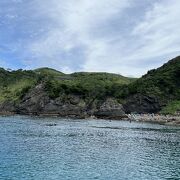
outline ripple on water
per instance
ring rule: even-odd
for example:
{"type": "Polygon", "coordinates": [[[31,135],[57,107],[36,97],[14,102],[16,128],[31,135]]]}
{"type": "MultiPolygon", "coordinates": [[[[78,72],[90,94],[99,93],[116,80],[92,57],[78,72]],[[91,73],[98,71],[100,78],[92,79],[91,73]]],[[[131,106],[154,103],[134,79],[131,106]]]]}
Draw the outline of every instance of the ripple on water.
{"type": "Polygon", "coordinates": [[[171,127],[159,125],[138,123],[130,123],[121,121],[89,120],[71,120],[52,118],[40,119],[25,117],[20,117],[0,117],[0,179],[11,179],[15,180],[24,179],[77,179],[81,180],[88,179],[112,180],[123,179],[143,180],[158,179],[180,179],[180,129],[177,127],[171,127]]]}

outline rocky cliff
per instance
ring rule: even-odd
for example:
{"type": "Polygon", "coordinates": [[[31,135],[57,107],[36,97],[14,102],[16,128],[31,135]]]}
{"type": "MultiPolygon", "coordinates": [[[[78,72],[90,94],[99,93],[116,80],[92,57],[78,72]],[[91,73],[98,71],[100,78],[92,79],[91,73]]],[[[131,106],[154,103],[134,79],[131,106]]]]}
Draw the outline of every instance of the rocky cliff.
{"type": "Polygon", "coordinates": [[[155,70],[150,71],[140,79],[127,78],[116,74],[100,73],[82,73],[64,74],[55,70],[47,68],[38,69],[33,71],[25,71],[21,70],[15,71],[7,71],[1,68],[0,71],[0,114],[15,114],[38,115],[46,115],[66,117],[73,117],[84,118],[94,116],[98,118],[119,119],[125,116],[125,113],[130,113],[134,112],[141,113],[156,113],[163,112],[167,113],[170,112],[174,113],[180,111],[180,57],[177,57],[155,70]]]}
{"type": "Polygon", "coordinates": [[[125,113],[122,105],[117,102],[114,98],[108,98],[102,101],[97,101],[96,99],[92,102],[91,103],[84,100],[81,96],[72,94],[66,95],[62,93],[58,98],[52,99],[50,98],[45,90],[45,88],[44,84],[39,84],[29,91],[22,99],[18,104],[16,104],[12,102],[3,102],[0,106],[0,113],[3,114],[19,114],[28,115],[51,116],[69,117],[73,118],[75,117],[78,118],[84,118],[92,116],[99,118],[116,119],[125,116],[125,113]]]}

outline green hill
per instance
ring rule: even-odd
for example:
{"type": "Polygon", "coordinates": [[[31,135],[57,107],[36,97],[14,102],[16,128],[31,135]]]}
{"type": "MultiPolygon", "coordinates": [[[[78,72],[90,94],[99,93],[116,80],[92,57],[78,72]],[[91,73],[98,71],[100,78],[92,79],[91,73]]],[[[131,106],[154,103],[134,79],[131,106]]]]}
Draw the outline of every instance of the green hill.
{"type": "Polygon", "coordinates": [[[120,85],[118,86],[126,85],[136,80],[135,78],[130,78],[124,77],[120,75],[107,73],[96,73],[78,72],[80,73],[66,74],[65,74],[52,78],[52,76],[46,77],[45,86],[46,84],[46,89],[49,94],[50,98],[56,98],[58,97],[60,93],[70,94],[81,95],[83,99],[84,98],[94,98],[101,99],[107,96],[111,96],[113,87],[116,84],[120,85]]]}
{"type": "Polygon", "coordinates": [[[47,67],[43,68],[39,68],[34,70],[34,72],[38,74],[46,76],[44,75],[50,75],[55,77],[58,76],[64,75],[64,73],[58,71],[47,67]]]}
{"type": "Polygon", "coordinates": [[[171,60],[165,64],[161,67],[160,68],[151,70],[145,75],[143,77],[132,83],[123,90],[121,98],[127,97],[126,98],[140,94],[144,96],[154,98],[154,99],[159,105],[159,111],[161,108],[163,113],[173,113],[180,110],[180,105],[179,107],[180,101],[180,56],[171,60]]]}
{"type": "Polygon", "coordinates": [[[168,100],[180,98],[180,56],[176,58],[171,60],[167,63],[165,64],[161,67],[160,68],[151,70],[145,75],[129,86],[129,89],[131,93],[143,93],[143,94],[159,96],[160,98],[165,100],[168,99],[168,100]]]}
{"type": "MultiPolygon", "coordinates": [[[[77,97],[83,101],[86,105],[86,110],[95,103],[95,106],[105,101],[109,98],[115,99],[118,103],[122,104],[127,113],[133,112],[144,113],[160,112],[165,113],[174,113],[180,111],[180,57],[176,57],[157,69],[151,70],[145,75],[138,79],[125,77],[117,74],[107,73],[77,72],[79,73],[66,74],[50,68],[40,68],[32,71],[30,70],[24,70],[10,71],[0,68],[0,108],[3,103],[10,102],[18,107],[26,100],[26,96],[30,98],[28,94],[32,94],[32,96],[38,96],[40,104],[43,104],[45,100],[49,99],[48,102],[51,103],[51,99],[54,103],[52,107],[57,105],[56,100],[61,104],[62,97],[64,103],[69,103],[69,98],[77,97]],[[44,87],[39,91],[38,87],[44,87]],[[39,97],[42,93],[43,98],[39,97]],[[47,94],[45,98],[43,94],[47,94]]],[[[31,103],[36,105],[36,97],[31,103]]],[[[112,103],[111,99],[108,103],[112,103]]],[[[79,101],[81,106],[82,102],[79,101]]]]}
{"type": "Polygon", "coordinates": [[[69,94],[69,93],[82,95],[88,97],[100,95],[105,95],[110,87],[115,83],[120,84],[128,84],[136,79],[124,77],[120,75],[115,74],[103,73],[81,73],[65,74],[56,70],[48,68],[42,68],[31,71],[20,70],[14,71],[8,71],[2,68],[0,70],[0,102],[7,101],[19,101],[25,94],[30,89],[34,87],[40,83],[44,83],[47,91],[51,98],[55,98],[59,96],[60,93],[64,93],[69,94]]]}

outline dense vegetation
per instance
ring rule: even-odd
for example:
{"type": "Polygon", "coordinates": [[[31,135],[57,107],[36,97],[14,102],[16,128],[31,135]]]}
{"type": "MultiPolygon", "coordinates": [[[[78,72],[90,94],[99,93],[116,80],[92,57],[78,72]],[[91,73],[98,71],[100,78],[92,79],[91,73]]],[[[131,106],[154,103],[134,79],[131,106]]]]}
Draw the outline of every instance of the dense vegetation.
{"type": "Polygon", "coordinates": [[[127,98],[135,94],[142,94],[144,95],[158,97],[160,101],[164,101],[167,105],[162,111],[164,113],[173,113],[180,109],[180,57],[178,57],[165,64],[161,67],[155,70],[151,70],[145,75],[141,78],[137,79],[124,77],[120,75],[107,73],[92,73],[82,72],[70,74],[65,74],[56,70],[48,68],[42,68],[32,71],[16,70],[18,71],[5,70],[2,68],[0,68],[0,102],[7,101],[12,101],[19,102],[30,89],[41,83],[45,84],[45,90],[53,100],[63,94],[73,94],[77,95],[86,100],[97,99],[103,99],[109,96],[116,98],[120,102],[125,102],[127,98]]]}
{"type": "Polygon", "coordinates": [[[125,85],[126,85],[136,80],[132,78],[127,78],[120,75],[115,74],[103,73],[86,73],[82,72],[80,73],[75,73],[67,75],[61,75],[53,77],[53,79],[51,75],[47,76],[46,77],[46,89],[48,92],[51,98],[55,98],[59,96],[59,93],[71,94],[75,94],[80,96],[85,99],[92,99],[96,98],[98,99],[102,99],[108,96],[112,96],[114,91],[114,86],[117,85],[121,88],[125,85]]]}
{"type": "Polygon", "coordinates": [[[37,69],[33,71],[25,71],[21,70],[13,71],[7,71],[1,68],[0,71],[0,101],[4,101],[8,99],[11,100],[20,100],[29,89],[33,88],[36,84],[41,83],[45,83],[46,90],[51,98],[57,98],[61,93],[70,94],[74,94],[82,96],[84,98],[102,98],[108,95],[111,96],[113,88],[116,84],[120,86],[126,84],[128,84],[136,79],[131,78],[127,78],[120,75],[115,74],[103,73],[84,73],[84,72],[69,74],[64,74],[58,71],[49,68],[45,68],[37,69]]]}
{"type": "Polygon", "coordinates": [[[139,79],[135,82],[129,85],[128,88],[130,94],[139,93],[150,95],[152,96],[152,95],[160,97],[160,98],[165,100],[167,99],[169,100],[180,99],[180,57],[178,57],[174,59],[165,64],[161,67],[155,70],[155,69],[148,71],[148,73],[141,78],[139,79]]]}
{"type": "Polygon", "coordinates": [[[179,100],[175,100],[170,102],[167,104],[168,105],[164,107],[161,111],[162,114],[171,114],[180,113],[180,100],[178,101],[179,100]]]}
{"type": "Polygon", "coordinates": [[[2,68],[0,70],[0,102],[6,101],[8,100],[12,101],[16,101],[20,100],[29,89],[33,87],[37,83],[38,77],[33,71],[25,71],[21,70],[13,71],[7,71],[2,68]]]}
{"type": "Polygon", "coordinates": [[[155,97],[159,99],[159,101],[167,105],[167,106],[163,108],[161,112],[165,114],[173,114],[180,111],[180,56],[171,60],[167,63],[162,66],[162,67],[148,71],[148,73],[141,78],[132,83],[123,90],[125,98],[133,94],[137,94],[137,93],[155,97]]]}

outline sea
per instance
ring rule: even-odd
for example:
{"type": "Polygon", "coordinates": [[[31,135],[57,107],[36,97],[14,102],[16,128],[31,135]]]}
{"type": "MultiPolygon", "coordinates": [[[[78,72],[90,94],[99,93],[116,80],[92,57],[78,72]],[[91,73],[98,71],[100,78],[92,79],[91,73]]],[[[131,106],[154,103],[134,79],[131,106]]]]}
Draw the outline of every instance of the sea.
{"type": "Polygon", "coordinates": [[[0,180],[167,180],[180,180],[180,127],[176,126],[169,126],[138,122],[131,122],[119,120],[87,119],[49,118],[43,118],[24,116],[9,116],[5,117],[1,116],[0,119],[0,180]]]}

